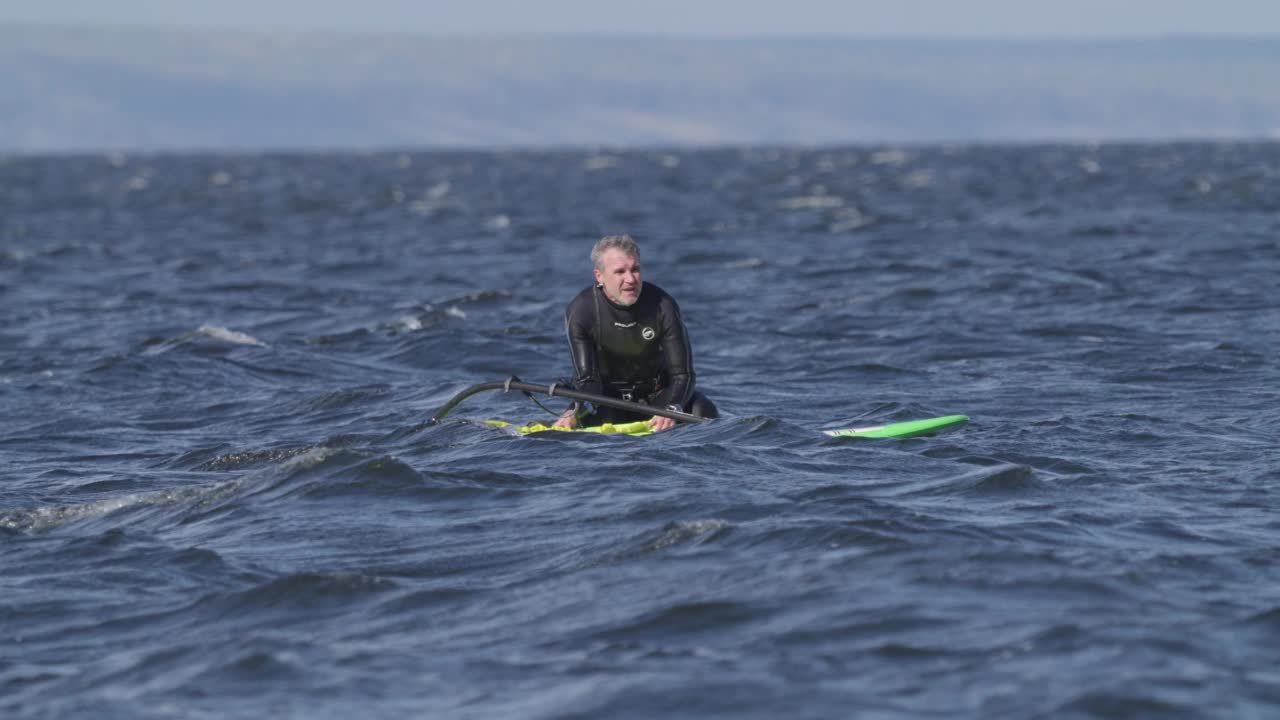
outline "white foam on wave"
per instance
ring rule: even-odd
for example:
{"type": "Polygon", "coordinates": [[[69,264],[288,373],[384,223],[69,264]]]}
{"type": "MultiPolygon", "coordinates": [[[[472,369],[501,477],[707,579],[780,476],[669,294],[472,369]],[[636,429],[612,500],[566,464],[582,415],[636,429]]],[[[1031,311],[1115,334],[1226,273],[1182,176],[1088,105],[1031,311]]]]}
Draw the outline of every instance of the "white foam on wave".
{"type": "Polygon", "coordinates": [[[452,184],[448,181],[442,181],[437,183],[427,190],[424,195],[428,200],[439,201],[449,194],[452,184]]]}
{"type": "Polygon", "coordinates": [[[263,347],[267,347],[267,344],[250,335],[219,326],[204,324],[195,331],[159,343],[146,348],[140,353],[145,356],[155,356],[163,354],[189,341],[194,337],[203,336],[220,341],[235,344],[263,347]]]}
{"type": "Polygon", "coordinates": [[[397,323],[401,329],[409,331],[417,331],[423,329],[423,324],[420,319],[414,316],[406,315],[398,318],[397,323]]]}
{"type": "Polygon", "coordinates": [[[840,233],[852,231],[870,225],[873,221],[856,208],[845,208],[836,213],[836,219],[829,225],[829,231],[833,233],[840,233]]]}
{"type": "Polygon", "coordinates": [[[870,159],[872,164],[877,165],[899,166],[906,163],[910,160],[910,156],[906,151],[895,149],[891,149],[874,152],[870,159]]]}
{"type": "Polygon", "coordinates": [[[676,522],[668,525],[659,536],[645,546],[647,550],[652,551],[664,549],[731,526],[730,522],[720,519],[699,519],[695,520],[676,522]]]}
{"type": "Polygon", "coordinates": [[[281,469],[287,473],[310,469],[321,464],[334,454],[336,448],[325,446],[318,446],[306,450],[287,459],[280,464],[281,469]]]}
{"type": "Polygon", "coordinates": [[[562,306],[562,300],[558,299],[540,301],[530,301],[524,302],[514,305],[510,310],[517,315],[535,315],[547,312],[562,306]]]}
{"type": "Polygon", "coordinates": [[[59,526],[85,518],[99,517],[129,506],[138,504],[137,496],[126,496],[77,505],[54,505],[0,514],[0,528],[25,531],[39,531],[59,526]]]}
{"type": "Polygon", "coordinates": [[[219,326],[204,324],[197,329],[196,334],[203,335],[221,341],[236,344],[267,347],[267,344],[248,334],[219,326]]]}
{"type": "Polygon", "coordinates": [[[243,480],[238,479],[203,487],[169,489],[148,493],[138,493],[69,505],[50,505],[0,514],[0,527],[27,532],[39,532],[56,528],[79,521],[96,519],[124,509],[135,507],[170,505],[191,501],[209,503],[233,493],[243,484],[243,480]]]}
{"type": "Polygon", "coordinates": [[[927,187],[933,184],[933,175],[930,170],[920,169],[909,173],[902,177],[901,182],[905,187],[917,189],[927,187]]]}
{"type": "Polygon", "coordinates": [[[336,452],[336,448],[320,446],[308,449],[254,474],[208,485],[172,488],[151,492],[135,493],[77,504],[63,505],[49,505],[0,513],[0,528],[29,532],[40,532],[64,526],[82,520],[92,520],[129,508],[148,506],[167,506],[188,503],[193,507],[204,507],[237,494],[266,479],[310,469],[323,463],[336,452]]]}
{"type": "Polygon", "coordinates": [[[617,157],[609,155],[595,155],[588,158],[583,161],[583,169],[590,171],[602,170],[615,167],[619,165],[620,161],[617,157]]]}
{"type": "Polygon", "coordinates": [[[786,209],[826,209],[839,207],[844,204],[843,199],[837,196],[825,195],[808,195],[788,198],[779,202],[779,207],[786,209]]]}

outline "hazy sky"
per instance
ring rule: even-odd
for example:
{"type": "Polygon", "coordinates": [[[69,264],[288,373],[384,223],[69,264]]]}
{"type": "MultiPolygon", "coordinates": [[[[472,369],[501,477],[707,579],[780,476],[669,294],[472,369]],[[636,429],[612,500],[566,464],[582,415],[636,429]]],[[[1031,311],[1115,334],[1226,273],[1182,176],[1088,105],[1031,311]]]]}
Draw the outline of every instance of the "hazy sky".
{"type": "Polygon", "coordinates": [[[1072,0],[1051,2],[1028,0],[390,0],[34,0],[0,3],[0,22],[19,22],[165,26],[278,30],[389,30],[435,33],[536,32],[615,33],[687,33],[725,35],[793,34],[890,35],[949,37],[1066,37],[1139,36],[1184,33],[1280,35],[1280,0],[1072,0]]]}

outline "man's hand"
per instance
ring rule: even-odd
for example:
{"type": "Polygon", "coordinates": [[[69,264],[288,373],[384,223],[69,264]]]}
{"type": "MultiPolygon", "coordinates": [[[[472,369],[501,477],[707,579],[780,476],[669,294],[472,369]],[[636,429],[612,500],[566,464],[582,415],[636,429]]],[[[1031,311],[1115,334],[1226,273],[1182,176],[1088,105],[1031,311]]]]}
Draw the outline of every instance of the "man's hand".
{"type": "Polygon", "coordinates": [[[660,432],[669,429],[677,424],[677,422],[670,418],[655,416],[648,423],[651,429],[655,432],[660,432]]]}

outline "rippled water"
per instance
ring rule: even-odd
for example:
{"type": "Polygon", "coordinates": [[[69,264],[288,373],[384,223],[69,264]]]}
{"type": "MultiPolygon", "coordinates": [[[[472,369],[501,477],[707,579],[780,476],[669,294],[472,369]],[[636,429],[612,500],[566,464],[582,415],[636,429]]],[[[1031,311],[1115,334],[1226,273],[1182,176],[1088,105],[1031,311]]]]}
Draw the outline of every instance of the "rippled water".
{"type": "Polygon", "coordinates": [[[1280,144],[786,149],[782,150],[57,157],[0,159],[0,712],[7,717],[973,717],[1272,717],[1280,706],[1280,378],[1275,357],[1280,335],[1280,144]],[[588,247],[599,235],[624,230],[641,238],[646,275],[680,300],[693,339],[699,384],[722,408],[723,419],[642,439],[592,436],[516,437],[478,421],[539,419],[542,411],[520,396],[472,397],[437,427],[423,422],[457,390],[513,374],[547,383],[570,373],[561,309],[589,279],[588,247]],[[816,429],[954,413],[971,415],[970,425],[940,436],[895,442],[824,438],[816,429]]]}

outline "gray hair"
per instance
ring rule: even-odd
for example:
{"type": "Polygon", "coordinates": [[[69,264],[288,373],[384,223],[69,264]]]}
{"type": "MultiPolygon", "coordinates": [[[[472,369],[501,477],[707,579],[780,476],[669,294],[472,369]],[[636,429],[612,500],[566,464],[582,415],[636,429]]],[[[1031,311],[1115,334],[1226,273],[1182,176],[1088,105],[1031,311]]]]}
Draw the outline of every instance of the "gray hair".
{"type": "Polygon", "coordinates": [[[639,259],[639,250],[637,242],[628,234],[608,235],[596,242],[591,251],[591,259],[595,268],[603,270],[603,256],[608,250],[616,249],[631,257],[639,259]]]}

